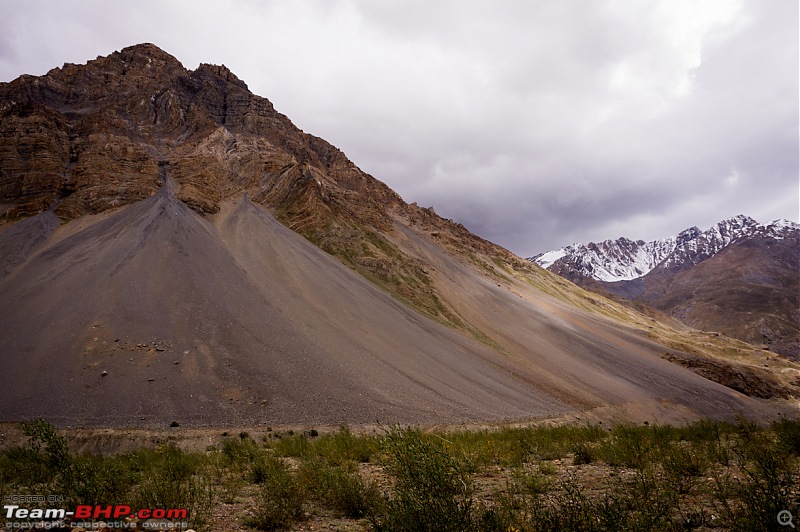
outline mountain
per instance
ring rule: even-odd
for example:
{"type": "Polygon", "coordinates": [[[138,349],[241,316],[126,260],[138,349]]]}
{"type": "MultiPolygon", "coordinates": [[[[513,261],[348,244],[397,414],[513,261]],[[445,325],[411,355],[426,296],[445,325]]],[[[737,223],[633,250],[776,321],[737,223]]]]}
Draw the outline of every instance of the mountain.
{"type": "Polygon", "coordinates": [[[800,393],[800,366],[781,360],[767,368],[755,367],[774,356],[721,336],[702,335],[673,321],[660,321],[583,290],[438,216],[433,209],[409,204],[327,142],[302,131],[225,67],[203,64],[191,71],[158,47],[144,43],[80,65],[65,65],[39,77],[25,76],[0,85],[0,316],[0,421],[42,416],[61,425],[207,425],[385,423],[451,423],[554,417],[675,421],[707,416],[728,418],[737,412],[760,417],[795,411],[800,393]],[[686,360],[713,360],[767,391],[711,381],[684,367],[686,360]]]}
{"type": "Polygon", "coordinates": [[[669,272],[687,269],[713,256],[727,246],[744,238],[764,237],[779,240],[795,237],[800,227],[796,223],[786,220],[778,220],[763,225],[742,214],[722,221],[704,232],[696,227],[688,228],[677,235],[650,242],[634,241],[624,237],[599,243],[575,244],[556,250],[542,253],[529,259],[543,267],[569,278],[591,278],[599,281],[610,282],[630,280],[642,277],[658,267],[669,272]]]}
{"type": "Polygon", "coordinates": [[[665,312],[694,327],[722,333],[755,344],[762,345],[797,360],[800,354],[800,225],[783,219],[763,224],[741,215],[722,221],[704,232],[693,226],[675,236],[647,243],[623,238],[585,245],[576,244],[529,259],[587,288],[629,298],[665,312]]]}

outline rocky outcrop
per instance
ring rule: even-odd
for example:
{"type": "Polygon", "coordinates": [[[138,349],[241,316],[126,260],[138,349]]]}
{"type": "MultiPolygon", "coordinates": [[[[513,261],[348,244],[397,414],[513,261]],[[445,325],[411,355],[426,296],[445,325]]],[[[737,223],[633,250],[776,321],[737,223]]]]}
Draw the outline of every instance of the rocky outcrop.
{"type": "Polygon", "coordinates": [[[745,395],[765,399],[778,398],[787,399],[795,390],[782,385],[768,372],[741,364],[720,361],[682,354],[665,353],[661,357],[682,366],[714,382],[720,383],[745,395]]]}

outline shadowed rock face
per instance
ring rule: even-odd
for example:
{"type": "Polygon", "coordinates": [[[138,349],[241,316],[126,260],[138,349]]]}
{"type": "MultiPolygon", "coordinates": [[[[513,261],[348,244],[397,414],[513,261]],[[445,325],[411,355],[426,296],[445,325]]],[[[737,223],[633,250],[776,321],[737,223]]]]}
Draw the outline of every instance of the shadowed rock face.
{"type": "Polygon", "coordinates": [[[183,424],[458,422],[560,416],[595,408],[611,408],[652,419],[774,414],[775,404],[751,399],[661,359],[666,349],[650,340],[640,323],[651,322],[611,303],[585,297],[583,292],[426,209],[406,204],[385,185],[359,170],[336,148],[299,130],[223,66],[203,65],[191,72],[153,45],[138,45],[82,65],[66,65],[39,78],[25,77],[0,86],[2,126],[0,200],[8,209],[0,232],[0,355],[5,368],[0,377],[0,421],[42,416],[61,424],[108,425],[153,425],[177,420],[183,424]]]}

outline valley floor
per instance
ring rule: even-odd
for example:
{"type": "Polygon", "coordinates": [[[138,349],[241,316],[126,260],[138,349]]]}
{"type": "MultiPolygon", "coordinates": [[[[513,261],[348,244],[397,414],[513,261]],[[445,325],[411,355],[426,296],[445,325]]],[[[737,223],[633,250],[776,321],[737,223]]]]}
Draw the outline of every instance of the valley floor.
{"type": "Polygon", "coordinates": [[[6,501],[19,494],[59,494],[66,509],[79,505],[126,504],[134,508],[187,508],[190,514],[187,526],[195,530],[687,530],[778,530],[778,514],[798,516],[800,509],[800,421],[781,417],[764,427],[742,419],[734,423],[702,420],[687,425],[609,424],[598,421],[549,426],[507,426],[434,429],[391,427],[328,428],[324,430],[270,427],[238,430],[202,429],[140,432],[104,429],[58,431],[42,420],[0,427],[0,495],[6,501]],[[85,452],[105,448],[106,454],[85,452]]]}

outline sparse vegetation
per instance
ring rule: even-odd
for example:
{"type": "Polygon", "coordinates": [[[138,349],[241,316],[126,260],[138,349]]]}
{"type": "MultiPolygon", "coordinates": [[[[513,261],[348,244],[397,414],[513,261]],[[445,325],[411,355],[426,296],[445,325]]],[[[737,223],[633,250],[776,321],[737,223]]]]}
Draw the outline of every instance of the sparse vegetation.
{"type": "Polygon", "coordinates": [[[473,528],[473,512],[475,508],[470,466],[461,454],[447,449],[444,441],[425,435],[414,429],[397,430],[391,432],[385,437],[383,443],[385,471],[395,480],[392,496],[386,495],[383,512],[371,515],[370,520],[374,528],[379,531],[404,531],[431,530],[461,532],[473,528]]]}
{"type": "Polygon", "coordinates": [[[304,507],[307,498],[308,492],[300,483],[297,475],[292,473],[285,462],[267,453],[260,453],[256,462],[257,466],[254,472],[253,479],[260,487],[252,517],[245,522],[249,525],[260,530],[281,530],[288,529],[297,522],[302,520],[305,514],[304,507]]]}
{"type": "Polygon", "coordinates": [[[703,421],[685,426],[566,426],[547,428],[504,428],[480,431],[427,432],[413,428],[391,428],[379,434],[355,434],[345,427],[329,433],[308,430],[292,434],[269,430],[260,437],[242,432],[203,452],[185,452],[174,444],[106,456],[71,453],[67,438],[41,419],[23,424],[24,444],[0,451],[0,495],[28,493],[63,493],[66,504],[124,504],[144,508],[188,508],[194,530],[222,530],[235,523],[242,529],[287,530],[304,521],[350,523],[348,529],[381,530],[537,531],[542,530],[778,530],[777,513],[784,510],[800,515],[800,421],[781,418],[765,428],[743,420],[737,423],[703,421]]]}

